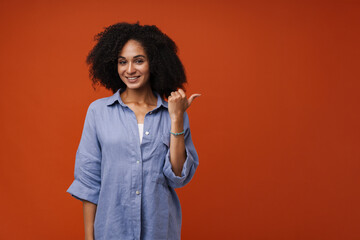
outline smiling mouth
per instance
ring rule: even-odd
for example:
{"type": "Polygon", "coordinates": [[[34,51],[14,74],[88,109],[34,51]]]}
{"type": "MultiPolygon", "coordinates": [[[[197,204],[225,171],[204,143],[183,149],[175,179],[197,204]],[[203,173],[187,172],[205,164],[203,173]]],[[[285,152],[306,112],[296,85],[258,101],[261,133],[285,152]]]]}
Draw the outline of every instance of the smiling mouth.
{"type": "Polygon", "coordinates": [[[136,76],[138,77],[125,77],[130,80],[134,80],[140,77],[141,76],[136,76]]]}

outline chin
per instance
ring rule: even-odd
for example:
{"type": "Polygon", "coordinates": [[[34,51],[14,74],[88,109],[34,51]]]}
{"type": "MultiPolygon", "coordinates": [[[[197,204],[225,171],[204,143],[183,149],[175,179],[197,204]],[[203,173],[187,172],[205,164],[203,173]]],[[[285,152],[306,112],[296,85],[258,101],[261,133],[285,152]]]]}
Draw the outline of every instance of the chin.
{"type": "Polygon", "coordinates": [[[133,83],[131,83],[127,81],[123,81],[129,90],[130,89],[135,89],[133,90],[137,89],[146,88],[147,86],[147,84],[141,81],[133,83]]]}
{"type": "Polygon", "coordinates": [[[145,86],[144,84],[138,83],[134,84],[132,83],[128,84],[130,83],[126,83],[127,88],[130,89],[134,90],[144,88],[145,86]]]}

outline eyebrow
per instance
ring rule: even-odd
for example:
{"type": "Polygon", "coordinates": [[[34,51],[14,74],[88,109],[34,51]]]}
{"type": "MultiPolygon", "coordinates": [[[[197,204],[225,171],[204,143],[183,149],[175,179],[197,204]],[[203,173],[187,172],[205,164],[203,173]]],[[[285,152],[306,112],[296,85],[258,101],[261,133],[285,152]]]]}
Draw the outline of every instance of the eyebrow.
{"type": "MultiPolygon", "coordinates": [[[[147,58],[143,55],[137,55],[132,58],[136,58],[140,57],[147,58]]],[[[126,60],[126,58],[122,56],[118,56],[118,60],[120,58],[125,58],[126,60]]]]}

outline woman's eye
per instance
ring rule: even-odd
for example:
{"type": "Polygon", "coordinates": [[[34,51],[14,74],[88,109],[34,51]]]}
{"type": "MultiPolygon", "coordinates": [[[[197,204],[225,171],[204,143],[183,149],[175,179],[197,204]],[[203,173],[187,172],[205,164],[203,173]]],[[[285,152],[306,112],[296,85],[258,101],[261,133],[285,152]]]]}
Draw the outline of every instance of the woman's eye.
{"type": "Polygon", "coordinates": [[[143,63],[145,61],[141,59],[138,60],[136,60],[135,63],[143,63]]]}
{"type": "Polygon", "coordinates": [[[117,62],[121,65],[123,65],[127,63],[124,61],[121,61],[117,62]]]}

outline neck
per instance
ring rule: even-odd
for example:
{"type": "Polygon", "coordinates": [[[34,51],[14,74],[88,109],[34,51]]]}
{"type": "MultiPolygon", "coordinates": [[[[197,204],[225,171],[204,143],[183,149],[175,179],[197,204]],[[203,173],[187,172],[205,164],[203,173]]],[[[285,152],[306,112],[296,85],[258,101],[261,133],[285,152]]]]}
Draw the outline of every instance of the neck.
{"type": "Polygon", "coordinates": [[[148,85],[149,86],[137,89],[132,89],[126,88],[120,95],[124,103],[130,103],[145,104],[152,105],[157,102],[157,97],[155,96],[154,95],[150,86],[148,85]]]}

